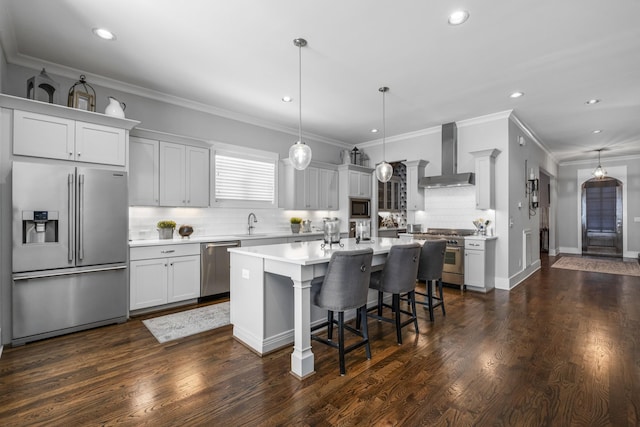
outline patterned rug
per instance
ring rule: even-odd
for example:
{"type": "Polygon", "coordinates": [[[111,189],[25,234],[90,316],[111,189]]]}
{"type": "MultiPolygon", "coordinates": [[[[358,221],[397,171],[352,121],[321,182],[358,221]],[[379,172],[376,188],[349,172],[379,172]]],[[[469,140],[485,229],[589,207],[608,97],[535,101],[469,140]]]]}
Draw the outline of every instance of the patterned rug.
{"type": "Polygon", "coordinates": [[[229,301],[221,303],[214,304],[199,308],[144,320],[143,323],[159,342],[162,343],[192,335],[209,330],[224,326],[229,324],[229,301]]]}
{"type": "Polygon", "coordinates": [[[635,261],[629,262],[625,262],[617,260],[606,260],[575,257],[563,257],[553,264],[552,267],[565,269],[604,273],[621,275],[640,276],[640,265],[635,261]]]}

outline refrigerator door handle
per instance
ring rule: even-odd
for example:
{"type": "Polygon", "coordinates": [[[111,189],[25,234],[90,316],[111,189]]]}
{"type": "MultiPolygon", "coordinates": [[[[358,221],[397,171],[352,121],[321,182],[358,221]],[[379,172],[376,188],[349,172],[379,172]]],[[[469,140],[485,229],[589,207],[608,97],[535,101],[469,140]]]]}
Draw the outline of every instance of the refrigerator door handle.
{"type": "Polygon", "coordinates": [[[78,185],[79,191],[78,202],[79,206],[78,217],[78,260],[84,260],[84,247],[83,243],[84,237],[84,180],[85,177],[84,174],[78,174],[78,185]]]}
{"type": "Polygon", "coordinates": [[[119,266],[107,267],[90,269],[80,270],[68,269],[57,271],[47,271],[27,273],[17,273],[13,275],[13,281],[16,281],[36,279],[51,277],[74,275],[107,271],[127,269],[127,265],[121,265],[119,266]]]}
{"type": "Polygon", "coordinates": [[[71,262],[73,261],[74,252],[73,231],[73,188],[74,174],[68,174],[68,237],[68,261],[71,262]]]}

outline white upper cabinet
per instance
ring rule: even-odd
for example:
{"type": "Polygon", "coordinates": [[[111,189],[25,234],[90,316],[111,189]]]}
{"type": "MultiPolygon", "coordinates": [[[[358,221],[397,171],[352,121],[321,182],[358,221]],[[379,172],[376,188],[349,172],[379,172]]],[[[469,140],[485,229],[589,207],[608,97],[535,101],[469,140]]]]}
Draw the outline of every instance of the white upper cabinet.
{"type": "Polygon", "coordinates": [[[372,175],[370,172],[366,172],[355,170],[348,170],[349,194],[350,197],[357,197],[370,199],[372,196],[372,175]]]}
{"type": "Polygon", "coordinates": [[[167,142],[160,140],[160,206],[167,206],[207,207],[209,203],[209,149],[167,142]]]}
{"type": "Polygon", "coordinates": [[[124,166],[126,159],[126,140],[125,131],[122,129],[82,122],[75,122],[75,140],[76,160],[85,162],[118,165],[124,166]]]}
{"type": "Polygon", "coordinates": [[[407,161],[403,162],[406,166],[406,187],[407,209],[409,211],[417,211],[426,209],[425,208],[424,188],[420,188],[418,184],[419,180],[425,176],[425,168],[429,161],[421,160],[417,160],[415,161],[407,161]]]}
{"type": "Polygon", "coordinates": [[[129,198],[131,206],[166,206],[209,207],[210,172],[210,152],[208,148],[138,137],[131,137],[130,150],[130,187],[129,198]]]}
{"type": "Polygon", "coordinates": [[[186,197],[185,186],[186,177],[185,156],[186,151],[184,145],[165,142],[161,140],[160,145],[160,206],[185,206],[187,201],[186,197]]]}
{"type": "Polygon", "coordinates": [[[55,159],[124,166],[126,161],[126,142],[127,134],[125,129],[69,119],[60,117],[18,110],[14,110],[14,129],[13,150],[14,154],[55,159]]]}
{"type": "Polygon", "coordinates": [[[482,210],[495,209],[495,193],[494,189],[495,183],[495,158],[501,151],[497,149],[490,149],[471,152],[475,159],[475,174],[476,204],[476,208],[482,210]]]}
{"type": "Polygon", "coordinates": [[[333,165],[314,162],[304,170],[296,170],[288,159],[283,159],[281,163],[279,181],[279,206],[285,209],[308,210],[336,210],[338,203],[338,174],[333,165]]]}
{"type": "Polygon", "coordinates": [[[133,206],[158,206],[160,202],[159,197],[159,141],[142,138],[130,137],[130,162],[129,185],[129,203],[133,206]]]}

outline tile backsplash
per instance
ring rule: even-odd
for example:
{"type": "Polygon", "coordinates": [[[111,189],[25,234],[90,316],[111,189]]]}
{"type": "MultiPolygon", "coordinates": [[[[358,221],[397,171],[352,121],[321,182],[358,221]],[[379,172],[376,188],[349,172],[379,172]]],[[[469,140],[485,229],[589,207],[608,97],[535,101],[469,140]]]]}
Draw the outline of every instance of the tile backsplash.
{"type": "Polygon", "coordinates": [[[454,187],[430,189],[425,189],[425,211],[416,212],[415,217],[415,222],[423,225],[423,229],[430,228],[441,228],[474,229],[473,220],[480,218],[490,221],[489,230],[493,229],[495,225],[495,210],[480,210],[476,209],[475,186],[468,186],[466,187],[454,187]]]}
{"type": "Polygon", "coordinates": [[[185,224],[193,226],[194,230],[193,236],[207,236],[245,234],[248,229],[248,215],[252,212],[256,215],[258,222],[254,224],[254,233],[284,233],[291,232],[289,219],[294,216],[312,221],[312,228],[318,231],[322,229],[322,217],[338,217],[339,211],[293,211],[277,209],[273,209],[207,208],[176,208],[154,207],[129,207],[129,239],[134,240],[158,239],[156,223],[161,220],[175,220],[178,226],[185,224]]]}

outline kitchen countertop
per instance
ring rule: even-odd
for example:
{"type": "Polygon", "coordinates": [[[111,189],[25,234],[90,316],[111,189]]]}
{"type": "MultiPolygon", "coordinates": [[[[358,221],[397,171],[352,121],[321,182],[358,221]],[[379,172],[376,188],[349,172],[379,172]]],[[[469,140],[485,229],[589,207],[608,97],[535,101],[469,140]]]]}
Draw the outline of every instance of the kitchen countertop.
{"type": "Polygon", "coordinates": [[[274,232],[270,233],[241,234],[221,235],[199,236],[191,236],[187,238],[159,239],[129,240],[129,247],[138,247],[164,245],[214,242],[218,242],[244,240],[265,239],[274,238],[284,238],[308,236],[323,236],[323,232],[317,232],[299,233],[295,234],[290,232],[274,232]]]}

